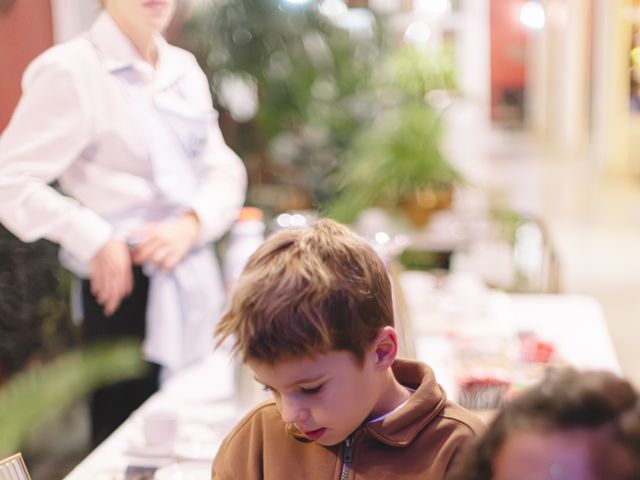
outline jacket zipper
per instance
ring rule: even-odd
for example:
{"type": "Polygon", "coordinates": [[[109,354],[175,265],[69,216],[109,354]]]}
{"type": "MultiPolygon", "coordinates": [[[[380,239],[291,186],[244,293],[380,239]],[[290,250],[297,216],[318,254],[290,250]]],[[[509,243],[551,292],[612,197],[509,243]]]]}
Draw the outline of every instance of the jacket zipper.
{"type": "Polygon", "coordinates": [[[350,472],[351,462],[352,464],[353,445],[354,435],[352,435],[345,440],[345,448],[343,456],[343,462],[342,471],[341,475],[340,480],[348,480],[350,472]]]}

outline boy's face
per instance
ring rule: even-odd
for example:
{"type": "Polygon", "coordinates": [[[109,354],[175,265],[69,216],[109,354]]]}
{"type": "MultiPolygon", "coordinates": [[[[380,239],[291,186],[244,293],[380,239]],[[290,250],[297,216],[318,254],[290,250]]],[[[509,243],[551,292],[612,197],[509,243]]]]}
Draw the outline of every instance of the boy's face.
{"type": "Polygon", "coordinates": [[[343,441],[354,431],[372,414],[380,394],[377,390],[378,383],[373,352],[367,352],[362,367],[357,362],[352,353],[345,351],[332,351],[318,356],[285,360],[272,365],[252,359],[247,360],[247,364],[254,374],[256,380],[271,390],[282,418],[287,423],[293,424],[311,440],[326,446],[334,445],[343,441]]]}

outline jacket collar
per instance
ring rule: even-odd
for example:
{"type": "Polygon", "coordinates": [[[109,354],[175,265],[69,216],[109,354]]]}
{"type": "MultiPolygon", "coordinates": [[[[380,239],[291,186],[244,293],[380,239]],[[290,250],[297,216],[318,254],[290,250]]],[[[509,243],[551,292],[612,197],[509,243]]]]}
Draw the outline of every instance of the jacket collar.
{"type": "MultiPolygon", "coordinates": [[[[367,433],[381,442],[390,446],[401,447],[409,445],[414,439],[442,410],[447,400],[445,392],[436,382],[433,370],[426,364],[412,360],[398,359],[392,364],[392,370],[396,378],[402,385],[415,391],[405,404],[379,421],[363,425],[355,434],[367,433]]],[[[287,432],[302,442],[310,442],[293,424],[286,424],[287,432]]]]}
{"type": "Polygon", "coordinates": [[[165,88],[176,82],[184,74],[185,66],[183,57],[177,54],[160,34],[155,35],[154,41],[158,52],[158,59],[155,71],[152,66],[143,60],[129,39],[120,29],[114,20],[106,11],[102,11],[89,30],[88,35],[91,42],[99,51],[103,64],[109,73],[113,73],[128,69],[134,69],[146,83],[155,82],[159,88],[165,88]]]}
{"type": "Polygon", "coordinates": [[[381,442],[391,446],[403,447],[410,444],[414,439],[425,427],[430,422],[441,412],[446,402],[446,395],[444,391],[436,382],[433,370],[425,364],[420,362],[402,359],[397,359],[392,366],[393,373],[397,380],[404,386],[416,390],[404,405],[391,413],[380,421],[363,425],[363,430],[381,442]]]}

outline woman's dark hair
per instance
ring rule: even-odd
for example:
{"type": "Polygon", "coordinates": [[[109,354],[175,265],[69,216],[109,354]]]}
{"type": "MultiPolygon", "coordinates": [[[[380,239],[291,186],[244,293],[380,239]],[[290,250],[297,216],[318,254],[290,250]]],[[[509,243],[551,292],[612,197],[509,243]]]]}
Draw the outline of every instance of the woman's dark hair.
{"type": "Polygon", "coordinates": [[[580,372],[573,369],[550,370],[541,383],[519,394],[504,406],[494,419],[485,434],[471,444],[463,460],[460,471],[453,477],[457,480],[490,480],[493,476],[492,463],[498,451],[512,432],[527,430],[546,432],[581,428],[595,430],[606,426],[611,438],[627,451],[635,462],[632,470],[615,479],[640,479],[640,402],[638,394],[629,382],[608,372],[600,371],[588,371],[580,372]]]}

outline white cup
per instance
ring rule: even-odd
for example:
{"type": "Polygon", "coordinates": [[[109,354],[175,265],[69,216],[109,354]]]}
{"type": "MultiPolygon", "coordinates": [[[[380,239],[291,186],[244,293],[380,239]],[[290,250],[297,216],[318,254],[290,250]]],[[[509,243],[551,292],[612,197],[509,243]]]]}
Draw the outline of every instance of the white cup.
{"type": "Polygon", "coordinates": [[[145,440],[147,445],[160,446],[169,446],[174,444],[176,440],[178,432],[178,417],[176,413],[165,411],[160,411],[156,412],[150,412],[143,417],[143,431],[145,440]]]}

